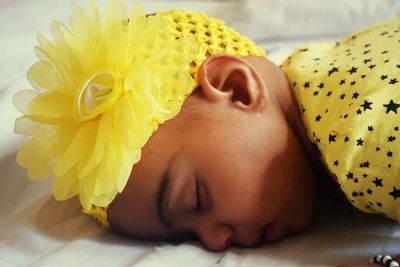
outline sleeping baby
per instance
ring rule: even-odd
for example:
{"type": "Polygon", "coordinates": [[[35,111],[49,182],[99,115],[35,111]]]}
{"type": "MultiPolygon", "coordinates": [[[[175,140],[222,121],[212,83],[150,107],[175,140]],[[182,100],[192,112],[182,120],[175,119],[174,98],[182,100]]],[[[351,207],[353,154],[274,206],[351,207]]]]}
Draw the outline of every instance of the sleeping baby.
{"type": "MultiPolygon", "coordinates": [[[[197,236],[208,249],[216,251],[225,249],[230,245],[253,247],[263,242],[274,242],[285,236],[302,230],[310,223],[317,198],[334,184],[354,207],[367,213],[376,213],[400,222],[400,55],[400,18],[394,18],[362,30],[338,42],[308,45],[298,49],[279,66],[271,62],[257,45],[218,20],[201,13],[176,10],[147,15],[139,4],[128,17],[122,0],[111,0],[102,22],[95,4],[91,1],[90,10],[78,9],[74,12],[71,30],[56,21],[51,26],[53,42],[40,35],[35,50],[39,60],[28,70],[28,78],[35,90],[18,92],[14,98],[14,105],[24,114],[15,121],[15,132],[33,137],[21,145],[17,155],[18,164],[28,169],[29,177],[34,180],[55,176],[53,194],[57,201],[79,196],[83,211],[114,231],[137,239],[154,240],[183,240],[197,236]]],[[[375,258],[376,263],[397,264],[391,258],[375,258]]]]}

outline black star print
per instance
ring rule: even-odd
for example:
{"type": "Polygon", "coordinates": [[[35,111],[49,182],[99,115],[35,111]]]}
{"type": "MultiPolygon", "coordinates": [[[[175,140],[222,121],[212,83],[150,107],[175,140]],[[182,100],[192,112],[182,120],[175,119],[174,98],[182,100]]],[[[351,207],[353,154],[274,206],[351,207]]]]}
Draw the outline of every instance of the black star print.
{"type": "Polygon", "coordinates": [[[315,118],[315,121],[319,122],[321,119],[322,118],[321,115],[317,115],[315,118]]]}
{"type": "Polygon", "coordinates": [[[394,199],[395,200],[398,198],[400,198],[400,189],[398,189],[395,187],[393,187],[393,191],[388,194],[391,195],[394,199]]]}
{"type": "Polygon", "coordinates": [[[395,77],[394,79],[391,79],[389,83],[390,84],[394,85],[394,84],[398,83],[398,81],[395,77]]]}
{"type": "Polygon", "coordinates": [[[365,49],[366,48],[370,46],[372,45],[368,43],[369,44],[364,45],[365,49]]]}
{"type": "Polygon", "coordinates": [[[351,84],[351,86],[354,86],[356,83],[356,81],[352,81],[351,84]]]}
{"type": "Polygon", "coordinates": [[[314,58],[315,61],[319,61],[321,59],[317,57],[318,58],[314,58]]]}
{"type": "Polygon", "coordinates": [[[378,202],[376,203],[378,207],[382,207],[383,206],[381,202],[378,202]]]}
{"type": "Polygon", "coordinates": [[[330,95],[331,97],[332,91],[329,91],[327,94],[328,98],[330,95]]]}
{"type": "Polygon", "coordinates": [[[324,88],[324,83],[321,82],[318,86],[320,89],[324,88]]]}
{"type": "Polygon", "coordinates": [[[376,147],[376,151],[380,151],[380,148],[378,147],[376,147]]]}
{"type": "Polygon", "coordinates": [[[373,126],[368,126],[368,131],[372,132],[373,130],[373,126]]]}
{"type": "Polygon", "coordinates": [[[354,93],[353,94],[352,99],[357,99],[359,95],[359,94],[360,93],[356,92],[354,93]]]}
{"type": "Polygon", "coordinates": [[[364,139],[363,141],[360,137],[358,140],[357,138],[357,146],[362,146],[364,141],[364,139]]]}
{"type": "Polygon", "coordinates": [[[389,32],[385,31],[380,34],[382,36],[389,34],[389,32]]]}
{"type": "Polygon", "coordinates": [[[365,179],[368,175],[364,173],[363,176],[365,179]]]}
{"type": "Polygon", "coordinates": [[[336,135],[333,135],[329,134],[329,143],[334,142],[336,142],[336,135]]]}
{"type": "Polygon", "coordinates": [[[360,168],[369,168],[370,163],[367,161],[365,162],[364,162],[360,164],[360,168]]]}
{"type": "Polygon", "coordinates": [[[363,112],[359,109],[358,108],[356,113],[359,115],[363,112]]]}
{"type": "Polygon", "coordinates": [[[313,95],[316,96],[320,93],[318,91],[314,91],[313,95]]]}
{"type": "Polygon", "coordinates": [[[389,52],[386,50],[384,51],[382,51],[381,54],[387,54],[389,52]]]}
{"type": "Polygon", "coordinates": [[[335,72],[338,72],[339,70],[337,67],[333,67],[332,69],[328,71],[328,76],[329,76],[335,72]]]}
{"type": "Polygon", "coordinates": [[[349,137],[347,135],[344,140],[345,143],[349,142],[349,137]]]}
{"type": "Polygon", "coordinates": [[[334,161],[334,166],[338,166],[339,165],[339,161],[337,160],[334,161]]]}
{"type": "Polygon", "coordinates": [[[302,49],[299,51],[304,52],[308,51],[308,48],[306,48],[302,49]]]}
{"type": "Polygon", "coordinates": [[[305,88],[309,88],[310,86],[310,81],[309,83],[308,81],[304,83],[303,87],[305,88]]]}
{"type": "Polygon", "coordinates": [[[377,187],[383,187],[382,180],[383,179],[379,179],[377,176],[373,182],[376,186],[377,187]]]}
{"type": "Polygon", "coordinates": [[[359,182],[358,178],[356,178],[352,181],[355,183],[358,183],[359,182]]]}
{"type": "Polygon", "coordinates": [[[377,65],[373,64],[368,67],[372,70],[374,68],[376,68],[374,67],[377,65]]]}
{"type": "Polygon", "coordinates": [[[383,80],[387,79],[388,76],[386,75],[382,75],[381,74],[380,79],[383,80]]]}
{"type": "Polygon", "coordinates": [[[392,151],[389,151],[385,154],[387,154],[387,157],[392,157],[393,153],[392,151]]]}
{"type": "Polygon", "coordinates": [[[388,142],[392,142],[395,141],[396,137],[394,136],[389,136],[388,138],[388,142]]]}
{"type": "Polygon", "coordinates": [[[353,197],[357,197],[358,195],[358,193],[354,191],[353,190],[352,195],[353,197]]]}
{"type": "Polygon", "coordinates": [[[354,179],[353,178],[353,173],[350,172],[346,175],[348,180],[354,179]]]}
{"type": "Polygon", "coordinates": [[[365,100],[363,104],[359,105],[364,108],[364,112],[365,111],[368,109],[372,110],[371,106],[372,104],[372,102],[369,102],[365,100]]]}
{"type": "Polygon", "coordinates": [[[361,76],[362,80],[363,79],[367,76],[364,74],[362,75],[361,76]]]}
{"type": "Polygon", "coordinates": [[[346,114],[345,113],[344,118],[348,118],[348,114],[346,114]]]}
{"type": "Polygon", "coordinates": [[[396,67],[399,68],[400,68],[400,64],[397,64],[396,67]]]}
{"type": "Polygon", "coordinates": [[[395,127],[394,128],[395,131],[399,131],[399,127],[397,126],[395,127]]]}
{"type": "Polygon", "coordinates": [[[346,83],[346,81],[347,80],[343,79],[340,81],[340,85],[342,85],[346,83]]]}
{"type": "Polygon", "coordinates": [[[362,53],[365,55],[371,52],[371,50],[366,50],[362,53]]]}
{"type": "Polygon", "coordinates": [[[343,100],[344,99],[346,95],[345,94],[341,94],[343,95],[340,95],[340,99],[343,100]]]}
{"type": "Polygon", "coordinates": [[[392,98],[388,104],[384,104],[383,106],[387,108],[386,113],[387,114],[391,111],[392,111],[397,114],[397,110],[400,106],[400,104],[398,104],[394,102],[393,102],[392,98]]]}
{"type": "Polygon", "coordinates": [[[372,61],[372,58],[368,58],[370,59],[365,59],[364,62],[364,64],[366,64],[372,61]]]}
{"type": "Polygon", "coordinates": [[[353,66],[348,72],[350,73],[348,74],[352,74],[357,72],[358,68],[357,68],[353,66]]]}
{"type": "Polygon", "coordinates": [[[373,191],[369,188],[368,187],[367,192],[369,195],[372,195],[373,191]]]}
{"type": "Polygon", "coordinates": [[[383,62],[386,63],[390,62],[389,61],[389,59],[387,59],[383,62]]]}

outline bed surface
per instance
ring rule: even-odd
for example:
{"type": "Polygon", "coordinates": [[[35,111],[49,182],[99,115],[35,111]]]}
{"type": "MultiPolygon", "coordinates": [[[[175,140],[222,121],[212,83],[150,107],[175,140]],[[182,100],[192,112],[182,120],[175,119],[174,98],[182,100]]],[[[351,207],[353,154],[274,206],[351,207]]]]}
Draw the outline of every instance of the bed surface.
{"type": "MultiPolygon", "coordinates": [[[[85,0],[0,0],[0,160],[0,266],[228,266],[331,266],[341,263],[366,263],[371,256],[382,253],[391,255],[400,254],[400,225],[387,219],[364,215],[345,208],[337,208],[329,204],[327,209],[318,211],[314,223],[303,233],[287,238],[277,244],[266,244],[256,249],[232,248],[220,253],[213,253],[203,249],[198,242],[188,242],[176,245],[152,242],[139,242],[121,237],[101,228],[90,218],[81,214],[78,201],[74,199],[64,202],[57,202],[51,198],[51,181],[29,182],[26,171],[17,166],[15,159],[16,151],[23,138],[12,133],[13,122],[19,113],[12,107],[12,95],[20,89],[31,88],[25,77],[26,70],[36,61],[33,50],[37,31],[49,36],[49,21],[56,19],[68,24],[70,11],[74,5],[88,5],[85,0]]],[[[163,1],[141,0],[148,14],[160,9],[183,8],[202,11],[226,21],[231,26],[254,40],[267,51],[269,58],[279,64],[298,45],[315,41],[334,40],[343,36],[358,28],[389,17],[400,14],[400,1],[394,0],[322,0],[318,1],[304,0],[236,0],[202,1],[175,0],[163,1]]],[[[98,5],[105,7],[107,1],[101,0],[98,5]]],[[[133,1],[128,1],[128,7],[132,6],[133,1]]]]}

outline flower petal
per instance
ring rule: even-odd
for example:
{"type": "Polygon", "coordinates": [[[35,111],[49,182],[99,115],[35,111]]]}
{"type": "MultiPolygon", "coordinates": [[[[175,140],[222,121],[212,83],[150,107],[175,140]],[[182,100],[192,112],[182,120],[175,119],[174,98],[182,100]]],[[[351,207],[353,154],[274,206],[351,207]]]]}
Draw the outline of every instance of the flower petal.
{"type": "Polygon", "coordinates": [[[58,90],[63,87],[59,79],[57,71],[47,62],[43,61],[38,61],[29,69],[27,73],[27,77],[32,86],[38,90],[58,90]]]}
{"type": "Polygon", "coordinates": [[[15,108],[23,114],[27,115],[31,113],[30,112],[28,108],[28,103],[32,101],[34,98],[38,96],[38,93],[34,91],[30,90],[24,90],[16,93],[13,97],[13,104],[15,108]]]}
{"type": "Polygon", "coordinates": [[[30,102],[28,109],[32,115],[53,118],[59,118],[72,117],[73,98],[71,96],[60,93],[54,92],[50,92],[39,95],[30,102]]]}
{"type": "Polygon", "coordinates": [[[80,179],[79,182],[80,201],[84,209],[89,210],[93,204],[95,187],[96,185],[98,172],[99,171],[95,170],[88,175],[80,179]]]}
{"type": "Polygon", "coordinates": [[[94,142],[94,138],[95,138],[98,125],[98,121],[95,121],[84,124],[86,125],[82,126],[64,153],[55,166],[55,173],[58,177],[64,174],[78,162],[85,154],[90,152],[93,148],[94,142]]]}
{"type": "Polygon", "coordinates": [[[41,130],[49,126],[34,121],[29,117],[31,116],[22,116],[18,118],[17,118],[14,125],[14,132],[18,134],[30,135],[32,136],[36,134],[41,130]]]}
{"type": "Polygon", "coordinates": [[[56,200],[60,201],[68,199],[78,194],[79,188],[78,179],[76,179],[78,173],[77,168],[71,168],[64,174],[60,176],[54,181],[53,186],[53,196],[54,196],[56,200]]]}
{"type": "MultiPolygon", "coordinates": [[[[103,115],[100,121],[99,126],[97,133],[96,142],[94,150],[89,159],[82,169],[79,175],[80,178],[86,176],[96,168],[100,168],[99,165],[102,162],[104,153],[105,153],[105,148],[107,143],[110,138],[111,133],[112,129],[112,114],[108,112],[103,115]]],[[[102,172],[99,173],[102,174],[102,172]]]]}
{"type": "Polygon", "coordinates": [[[54,176],[54,167],[55,161],[51,160],[51,158],[47,157],[38,157],[31,163],[29,168],[28,171],[28,177],[32,180],[40,180],[48,178],[52,176],[54,176]]]}

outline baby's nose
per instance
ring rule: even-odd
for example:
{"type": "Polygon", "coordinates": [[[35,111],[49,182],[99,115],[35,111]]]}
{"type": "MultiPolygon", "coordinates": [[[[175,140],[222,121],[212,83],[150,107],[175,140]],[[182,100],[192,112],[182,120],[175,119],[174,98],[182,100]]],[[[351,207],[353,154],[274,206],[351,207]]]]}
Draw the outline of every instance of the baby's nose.
{"type": "Polygon", "coordinates": [[[224,224],[215,224],[217,225],[212,225],[200,227],[200,228],[197,232],[204,246],[213,251],[221,251],[226,249],[230,245],[232,236],[234,232],[233,228],[231,226],[224,224]]]}

